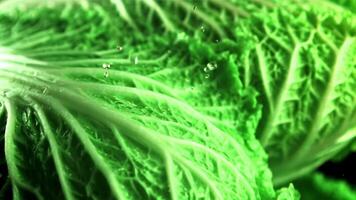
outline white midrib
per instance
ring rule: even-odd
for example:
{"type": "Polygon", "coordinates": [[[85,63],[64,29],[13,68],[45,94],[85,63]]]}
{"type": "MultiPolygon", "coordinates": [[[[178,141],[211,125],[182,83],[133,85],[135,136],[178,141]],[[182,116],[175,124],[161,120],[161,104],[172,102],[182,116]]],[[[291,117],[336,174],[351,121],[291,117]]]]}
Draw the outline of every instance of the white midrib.
{"type": "Polygon", "coordinates": [[[288,92],[290,86],[291,86],[295,79],[295,72],[298,66],[298,64],[299,52],[302,47],[302,45],[300,44],[296,44],[293,50],[286,78],[283,83],[280,90],[278,95],[277,96],[275,103],[270,102],[271,106],[270,107],[271,110],[266,123],[262,131],[261,140],[263,146],[266,146],[268,142],[270,137],[277,117],[278,117],[281,110],[285,101],[287,92],[288,92]]]}

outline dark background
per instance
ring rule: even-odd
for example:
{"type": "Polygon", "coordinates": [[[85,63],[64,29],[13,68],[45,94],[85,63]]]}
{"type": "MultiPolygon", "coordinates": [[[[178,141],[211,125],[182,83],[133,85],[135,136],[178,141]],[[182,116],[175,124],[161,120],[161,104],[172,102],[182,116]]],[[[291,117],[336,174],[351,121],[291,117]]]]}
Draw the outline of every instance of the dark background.
{"type": "Polygon", "coordinates": [[[356,187],[356,153],[351,153],[340,161],[329,161],[323,164],[318,170],[323,173],[327,176],[331,178],[341,180],[345,180],[354,187],[356,187]]]}

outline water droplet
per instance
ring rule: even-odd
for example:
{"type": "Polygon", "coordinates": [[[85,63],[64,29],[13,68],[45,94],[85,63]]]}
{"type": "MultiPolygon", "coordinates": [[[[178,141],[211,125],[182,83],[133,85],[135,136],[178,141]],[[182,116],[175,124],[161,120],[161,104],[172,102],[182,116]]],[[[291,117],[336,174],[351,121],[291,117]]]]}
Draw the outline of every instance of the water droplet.
{"type": "Polygon", "coordinates": [[[112,65],[108,63],[104,63],[102,66],[102,68],[107,69],[109,69],[111,66],[112,65]]]}
{"type": "Polygon", "coordinates": [[[212,71],[216,69],[217,68],[217,64],[215,63],[208,63],[206,67],[208,71],[212,71]]]}
{"type": "Polygon", "coordinates": [[[202,32],[205,32],[205,28],[206,27],[202,26],[200,28],[202,32]]]}
{"type": "Polygon", "coordinates": [[[104,72],[104,77],[107,78],[109,77],[109,72],[107,71],[104,72]]]}
{"type": "Polygon", "coordinates": [[[211,76],[208,74],[206,74],[205,77],[207,79],[211,76]]]}
{"type": "Polygon", "coordinates": [[[204,72],[208,72],[208,70],[209,72],[208,67],[204,67],[203,70],[204,72]]]}
{"type": "Polygon", "coordinates": [[[217,39],[216,38],[215,42],[218,43],[221,41],[217,39]]]}
{"type": "Polygon", "coordinates": [[[213,64],[212,63],[208,63],[206,68],[208,69],[206,70],[210,70],[209,71],[213,69],[213,64]]]}
{"type": "Polygon", "coordinates": [[[5,97],[7,97],[7,95],[8,91],[6,90],[4,91],[2,91],[2,95],[5,97]]]}
{"type": "Polygon", "coordinates": [[[123,47],[119,45],[116,47],[117,51],[122,51],[123,49],[123,47]]]}
{"type": "Polygon", "coordinates": [[[131,58],[133,59],[131,60],[133,64],[136,64],[134,65],[138,64],[138,60],[139,61],[137,56],[133,57],[135,58],[131,58]]]}
{"type": "Polygon", "coordinates": [[[49,88],[45,87],[42,92],[44,94],[46,94],[48,89],[49,88]]]}

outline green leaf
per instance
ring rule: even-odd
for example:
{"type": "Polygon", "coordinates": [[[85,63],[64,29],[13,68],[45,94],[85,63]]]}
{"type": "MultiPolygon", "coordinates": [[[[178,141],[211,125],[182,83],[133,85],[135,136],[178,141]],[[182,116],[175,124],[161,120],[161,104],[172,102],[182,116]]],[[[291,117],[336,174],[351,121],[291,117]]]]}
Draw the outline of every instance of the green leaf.
{"type": "Polygon", "coordinates": [[[288,187],[284,188],[281,189],[277,191],[277,200],[289,200],[300,199],[300,193],[294,188],[293,184],[290,184],[288,187]]]}
{"type": "Polygon", "coordinates": [[[348,12],[344,13],[331,9],[326,12],[324,6],[318,12],[313,5],[305,4],[303,8],[290,6],[283,9],[276,9],[268,13],[259,13],[242,23],[236,30],[237,37],[244,38],[242,44],[242,51],[239,63],[241,69],[245,68],[246,72],[241,73],[248,84],[256,87],[261,94],[260,102],[264,105],[263,116],[258,128],[257,135],[270,156],[270,161],[276,184],[282,184],[311,171],[324,162],[332,157],[355,139],[356,109],[355,105],[356,95],[354,88],[356,88],[356,62],[355,58],[356,46],[356,27],[354,23],[354,17],[348,12]]]}
{"type": "MultiPolygon", "coordinates": [[[[110,17],[97,14],[97,10],[90,13],[86,9],[63,6],[67,17],[58,19],[59,9],[41,9],[16,18],[1,16],[2,27],[13,27],[9,29],[1,28],[0,69],[0,101],[6,114],[5,124],[5,155],[13,192],[14,199],[36,198],[41,199],[272,199],[275,195],[271,180],[271,174],[266,163],[267,156],[253,135],[260,115],[260,110],[255,98],[257,94],[250,88],[243,88],[239,83],[227,88],[229,81],[225,76],[233,64],[234,57],[229,54],[204,56],[201,52],[205,46],[202,41],[190,39],[176,42],[176,35],[147,36],[147,43],[137,44],[140,39],[124,36],[131,31],[119,32],[110,26],[110,17]],[[96,51],[103,47],[111,48],[116,39],[104,40],[112,34],[126,42],[121,50],[96,51]],[[84,25],[99,19],[108,19],[101,24],[106,31],[84,25]],[[71,34],[72,30],[84,30],[79,33],[71,34]],[[71,17],[83,20],[76,23],[71,17]],[[57,24],[66,24],[57,30],[57,24]],[[46,25],[47,20],[53,21],[46,25]]],[[[88,10],[100,9],[95,6],[88,10]]]]}
{"type": "Polygon", "coordinates": [[[356,3],[355,1],[343,0],[330,0],[330,1],[343,7],[346,9],[350,10],[354,13],[356,13],[356,3]]]}

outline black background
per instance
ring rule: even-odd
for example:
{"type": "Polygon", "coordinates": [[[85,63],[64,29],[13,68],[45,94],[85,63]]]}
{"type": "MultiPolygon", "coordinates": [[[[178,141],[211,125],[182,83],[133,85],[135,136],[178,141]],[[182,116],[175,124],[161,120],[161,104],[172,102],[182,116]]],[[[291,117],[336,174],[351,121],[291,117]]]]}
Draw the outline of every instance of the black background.
{"type": "Polygon", "coordinates": [[[356,153],[352,153],[340,161],[337,162],[333,161],[329,161],[322,165],[318,170],[323,173],[328,177],[335,179],[341,180],[345,180],[354,187],[356,187],[356,153]]]}

